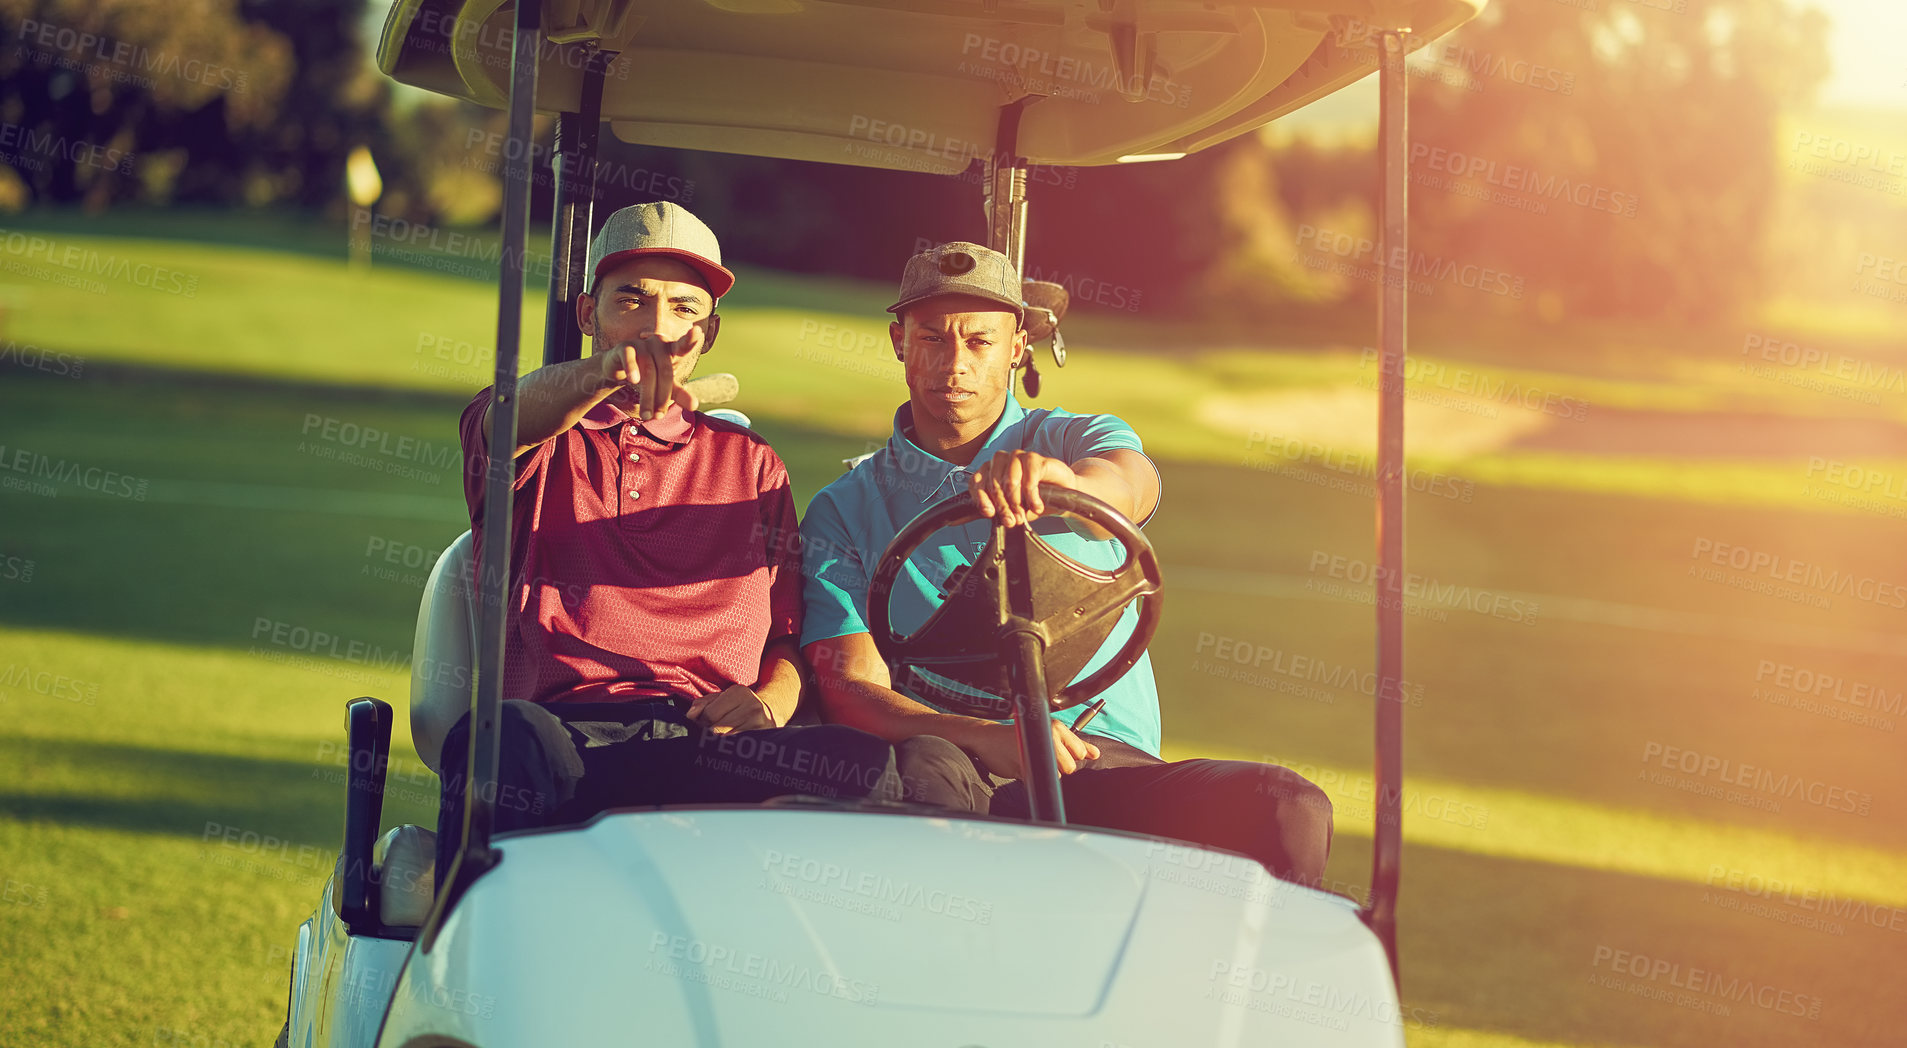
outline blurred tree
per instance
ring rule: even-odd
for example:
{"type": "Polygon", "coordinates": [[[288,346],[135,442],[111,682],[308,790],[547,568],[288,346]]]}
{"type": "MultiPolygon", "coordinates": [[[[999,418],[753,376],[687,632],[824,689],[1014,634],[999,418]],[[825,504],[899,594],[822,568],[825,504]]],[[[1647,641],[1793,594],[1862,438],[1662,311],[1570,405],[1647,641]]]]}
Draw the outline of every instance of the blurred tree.
{"type": "MultiPolygon", "coordinates": [[[[278,113],[269,121],[245,126],[231,137],[239,153],[217,167],[240,172],[242,200],[247,204],[283,203],[314,211],[329,208],[341,202],[345,159],[354,147],[378,140],[391,93],[390,81],[380,73],[362,45],[358,30],[366,0],[238,0],[237,12],[247,25],[289,42],[290,54],[279,58],[287,79],[278,113]]],[[[232,201],[232,193],[215,191],[209,195],[220,201],[232,201]]],[[[207,182],[217,187],[216,175],[207,182]]]]}
{"type": "Polygon", "coordinates": [[[1759,294],[1766,281],[1755,262],[1778,203],[1777,121],[1782,109],[1804,106],[1826,74],[1825,17],[1786,0],[1605,0],[1601,3],[1493,3],[1479,19],[1426,50],[1439,78],[1412,77],[1413,219],[1423,251],[1492,265],[1524,278],[1540,311],[1550,320],[1566,314],[1681,319],[1701,324],[1733,315],[1759,294]]]}
{"type": "Polygon", "coordinates": [[[173,179],[195,177],[198,170],[236,166],[228,144],[233,137],[267,126],[277,115],[289,80],[292,47],[281,34],[243,19],[232,0],[193,0],[160,6],[127,0],[0,0],[0,18],[11,46],[0,51],[0,113],[15,143],[4,158],[37,201],[83,202],[96,209],[120,197],[171,193],[173,179]]]}
{"type": "Polygon", "coordinates": [[[0,17],[12,46],[0,53],[0,115],[21,147],[3,157],[37,202],[84,203],[95,210],[119,199],[226,205],[284,203],[320,209],[340,198],[343,161],[353,147],[377,137],[390,90],[366,57],[356,31],[363,0],[177,0],[164,4],[124,0],[0,0],[0,17]],[[124,161],[105,164],[103,150],[124,161]]]}

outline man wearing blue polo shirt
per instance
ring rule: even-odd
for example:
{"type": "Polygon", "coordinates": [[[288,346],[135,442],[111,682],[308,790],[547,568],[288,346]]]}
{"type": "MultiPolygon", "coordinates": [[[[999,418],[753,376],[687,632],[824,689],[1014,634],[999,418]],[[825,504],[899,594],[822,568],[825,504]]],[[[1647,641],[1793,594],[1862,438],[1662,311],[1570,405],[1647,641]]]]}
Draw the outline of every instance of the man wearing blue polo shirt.
{"type": "MultiPolygon", "coordinates": [[[[827,718],[894,741],[910,800],[1021,818],[1029,812],[1013,725],[948,713],[896,688],[866,626],[868,580],[877,559],[898,530],[930,505],[969,490],[983,513],[1010,526],[1027,523],[1056,550],[1094,568],[1115,569],[1125,558],[1120,544],[1087,525],[1046,514],[1037,489],[1042,482],[1086,492],[1143,525],[1158,504],[1160,480],[1136,433],[1118,417],[1022,408],[1012,394],[1012,375],[1028,356],[1017,273],[1005,256],[975,244],[954,242],[917,254],[906,265],[890,334],[910,387],[888,444],[817,494],[802,522],[805,616],[801,639],[827,718]]],[[[1162,761],[1158,701],[1148,657],[1143,657],[1103,694],[1105,709],[1081,735],[1067,727],[1076,710],[1051,722],[1068,821],[1197,842],[1250,854],[1277,875],[1303,884],[1320,884],[1331,839],[1331,802],[1316,786],[1285,768],[1243,761],[1162,761]]],[[[949,575],[970,563],[987,541],[992,523],[986,519],[941,531],[917,549],[897,580],[891,598],[891,624],[903,635],[918,628],[941,602],[949,575]]],[[[1077,680],[1109,661],[1136,627],[1136,612],[1130,606],[1077,680]]]]}

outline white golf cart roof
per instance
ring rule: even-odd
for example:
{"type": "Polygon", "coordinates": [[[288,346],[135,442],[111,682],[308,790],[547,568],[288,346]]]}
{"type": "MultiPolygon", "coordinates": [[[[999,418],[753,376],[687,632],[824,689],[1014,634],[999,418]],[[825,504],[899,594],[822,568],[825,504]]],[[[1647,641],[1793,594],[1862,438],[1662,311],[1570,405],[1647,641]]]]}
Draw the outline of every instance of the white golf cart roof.
{"type": "MultiPolygon", "coordinates": [[[[667,0],[548,0],[536,108],[544,112],[579,111],[583,63],[572,57],[592,49],[619,53],[607,69],[601,114],[621,140],[658,146],[951,174],[992,149],[1002,106],[1026,95],[1045,96],[1024,111],[1016,151],[1035,165],[1084,166],[1181,156],[1245,133],[1375,71],[1370,46],[1341,46],[1371,24],[1410,27],[1409,46],[1418,47],[1476,15],[1485,0],[667,0]]],[[[390,11],[379,48],[379,68],[398,81],[500,109],[507,105],[514,4],[508,0],[399,0],[390,11]]]]}

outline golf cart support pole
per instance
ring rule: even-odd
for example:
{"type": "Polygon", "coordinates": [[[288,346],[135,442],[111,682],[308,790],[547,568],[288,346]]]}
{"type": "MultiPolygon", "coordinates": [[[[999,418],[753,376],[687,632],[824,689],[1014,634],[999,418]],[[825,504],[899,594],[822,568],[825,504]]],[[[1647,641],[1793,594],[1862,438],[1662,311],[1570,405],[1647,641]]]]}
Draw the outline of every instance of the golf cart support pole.
{"type": "Polygon", "coordinates": [[[1023,267],[1027,205],[1026,158],[1016,154],[1020,120],[1025,106],[1038,100],[1039,96],[1026,96],[1001,107],[994,151],[984,164],[983,199],[987,222],[987,247],[1006,255],[1017,276],[1024,276],[1023,267]]]}
{"type": "Polygon", "coordinates": [[[1378,208],[1381,285],[1379,317],[1381,355],[1376,488],[1376,525],[1378,573],[1376,584],[1376,641],[1377,683],[1374,693],[1376,798],[1371,891],[1363,916],[1381,942],[1401,991],[1396,941],[1396,908],[1401,850],[1403,611],[1404,457],[1404,375],[1409,258],[1407,233],[1408,133],[1407,118],[1406,29],[1387,28],[1380,35],[1379,110],[1380,203],[1378,208]]]}
{"type": "MultiPolygon", "coordinates": [[[[1020,630],[1002,638],[1001,655],[1013,669],[1015,718],[1019,731],[1019,749],[1030,814],[1032,821],[1064,824],[1065,817],[1052,734],[1047,725],[1050,720],[1044,666],[1045,641],[1036,633],[1020,630]]],[[[1039,99],[1029,95],[1001,107],[994,151],[984,164],[983,199],[987,222],[987,246],[1007,256],[1017,277],[1022,277],[1027,207],[1026,159],[1017,153],[1019,122],[1025,106],[1039,99]]],[[[1027,538],[1023,528],[1016,539],[1009,539],[1006,548],[1024,570],[1027,538]]],[[[1031,619],[1033,610],[1029,598],[1013,608],[1031,619]]]]}
{"type": "Polygon", "coordinates": [[[1064,825],[1066,820],[1048,702],[1049,692],[1045,669],[1046,635],[1036,626],[1037,616],[1029,581],[1033,576],[1029,560],[1033,538],[1030,525],[1024,524],[1012,528],[996,529],[1003,557],[1001,585],[1005,587],[1004,613],[1015,627],[1004,631],[1000,639],[1000,655],[1008,667],[1018,740],[1018,749],[1027,796],[1029,817],[1032,821],[1064,825]]]}
{"type": "Polygon", "coordinates": [[[583,68],[578,113],[564,112],[558,115],[551,164],[554,180],[550,288],[546,311],[543,363],[547,365],[578,359],[581,355],[581,332],[575,317],[574,300],[588,290],[587,249],[593,230],[593,209],[605,68],[616,58],[616,51],[591,50],[583,68]]]}
{"type": "Polygon", "coordinates": [[[489,420],[487,468],[483,483],[483,542],[479,564],[477,662],[472,697],[462,845],[443,884],[438,886],[432,909],[418,942],[428,952],[448,913],[471,883],[499,861],[489,842],[494,821],[499,760],[499,720],[506,631],[506,596],[509,586],[514,459],[510,451],[517,446],[517,382],[527,228],[533,169],[530,153],[541,37],[541,0],[516,0],[505,161],[505,181],[495,370],[489,420]]]}

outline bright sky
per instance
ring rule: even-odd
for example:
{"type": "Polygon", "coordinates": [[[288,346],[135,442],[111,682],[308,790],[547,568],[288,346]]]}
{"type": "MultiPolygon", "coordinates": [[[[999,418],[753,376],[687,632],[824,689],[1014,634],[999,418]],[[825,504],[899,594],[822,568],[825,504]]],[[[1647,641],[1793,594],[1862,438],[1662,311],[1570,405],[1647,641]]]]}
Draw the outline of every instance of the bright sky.
{"type": "MultiPolygon", "coordinates": [[[[1860,106],[1907,110],[1907,0],[1806,0],[1807,4],[1823,11],[1830,18],[1829,45],[1831,69],[1817,96],[1819,106],[1860,106]]],[[[1279,120],[1274,135],[1302,131],[1313,136],[1367,138],[1375,132],[1378,78],[1373,74],[1358,83],[1279,120]]]]}
{"type": "Polygon", "coordinates": [[[1832,21],[1829,43],[1833,69],[1821,93],[1822,103],[1870,105],[1907,109],[1907,5],[1897,0],[1811,0],[1811,4],[1825,12],[1832,21]]]}

